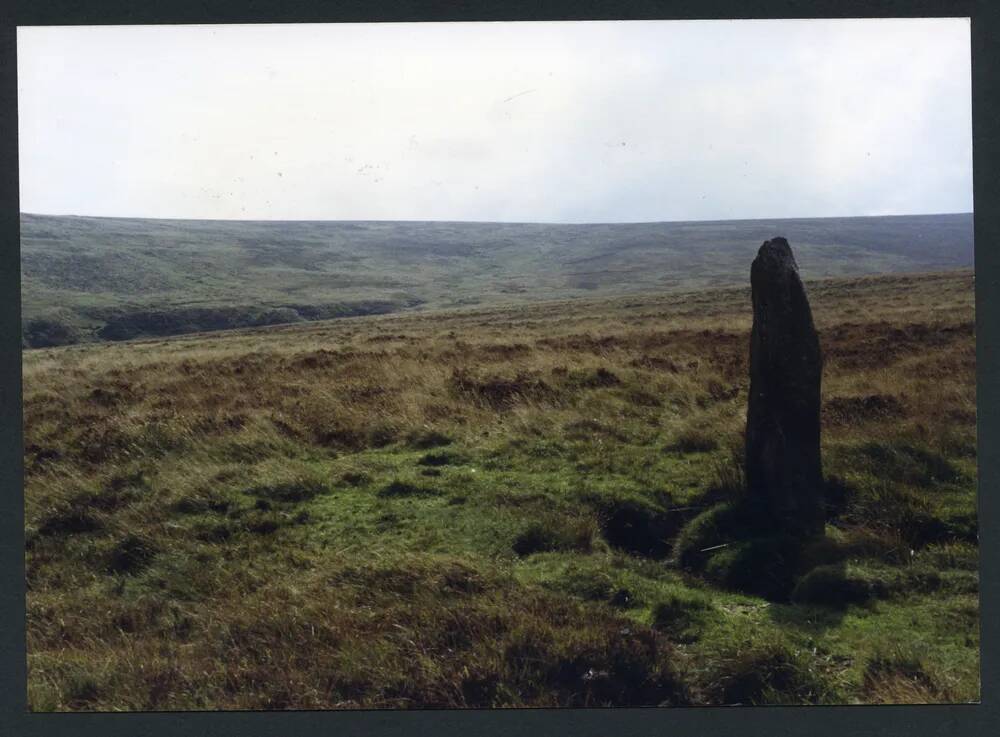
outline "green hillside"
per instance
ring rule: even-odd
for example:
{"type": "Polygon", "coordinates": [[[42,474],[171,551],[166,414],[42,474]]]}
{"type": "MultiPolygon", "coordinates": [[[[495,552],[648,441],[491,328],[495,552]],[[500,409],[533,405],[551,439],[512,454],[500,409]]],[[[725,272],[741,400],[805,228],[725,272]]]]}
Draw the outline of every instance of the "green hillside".
{"type": "Polygon", "coordinates": [[[807,278],[881,273],[934,271],[973,265],[972,214],[885,217],[577,225],[445,222],[253,221],[212,221],[22,215],[21,219],[22,293],[26,347],[99,340],[116,340],[425,308],[496,304],[516,301],[670,291],[745,284],[751,259],[762,241],[779,233],[790,240],[807,278]]]}

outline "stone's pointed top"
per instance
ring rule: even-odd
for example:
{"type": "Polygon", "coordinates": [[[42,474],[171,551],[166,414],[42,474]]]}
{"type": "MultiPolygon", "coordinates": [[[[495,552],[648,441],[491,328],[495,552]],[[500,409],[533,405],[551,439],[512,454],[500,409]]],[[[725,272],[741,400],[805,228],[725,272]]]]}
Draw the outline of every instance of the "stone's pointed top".
{"type": "Polygon", "coordinates": [[[758,252],[755,262],[764,262],[771,267],[779,267],[789,265],[797,271],[797,264],[787,239],[779,236],[764,242],[758,252]]]}

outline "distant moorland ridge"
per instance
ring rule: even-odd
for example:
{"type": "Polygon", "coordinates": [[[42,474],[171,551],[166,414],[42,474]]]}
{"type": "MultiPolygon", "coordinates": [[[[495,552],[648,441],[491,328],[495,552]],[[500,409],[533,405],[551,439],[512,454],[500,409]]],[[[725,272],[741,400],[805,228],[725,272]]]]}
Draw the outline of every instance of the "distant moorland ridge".
{"type": "Polygon", "coordinates": [[[34,215],[21,215],[22,315],[26,348],[99,340],[119,340],[399,311],[556,299],[689,290],[746,284],[750,262],[762,241],[780,234],[792,243],[804,278],[948,270],[973,266],[973,217],[968,214],[617,224],[541,224],[460,222],[171,220],[34,215]]]}

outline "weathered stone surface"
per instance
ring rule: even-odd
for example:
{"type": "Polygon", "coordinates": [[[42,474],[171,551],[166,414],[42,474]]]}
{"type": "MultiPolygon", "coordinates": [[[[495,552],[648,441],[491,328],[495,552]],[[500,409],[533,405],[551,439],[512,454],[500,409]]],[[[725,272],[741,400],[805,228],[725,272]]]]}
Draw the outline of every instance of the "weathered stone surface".
{"type": "Polygon", "coordinates": [[[822,533],[824,517],[820,448],[820,393],[822,362],[819,343],[808,302],[790,246],[784,238],[773,238],[762,245],[751,267],[753,318],[750,352],[750,390],[746,434],[746,476],[750,498],[766,507],[778,529],[809,535],[822,533]]]}

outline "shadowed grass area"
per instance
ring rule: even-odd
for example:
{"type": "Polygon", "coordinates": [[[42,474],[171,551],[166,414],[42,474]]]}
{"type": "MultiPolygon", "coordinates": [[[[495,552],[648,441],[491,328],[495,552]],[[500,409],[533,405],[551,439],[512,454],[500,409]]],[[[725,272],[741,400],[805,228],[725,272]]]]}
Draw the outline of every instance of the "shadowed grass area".
{"type": "Polygon", "coordinates": [[[740,498],[749,306],[745,290],[359,319],[213,336],[27,351],[24,360],[29,699],[35,710],[384,708],[973,701],[980,697],[974,362],[971,274],[956,273],[815,282],[808,288],[824,351],[824,467],[829,515],[825,538],[789,552],[760,529],[740,498]]]}

